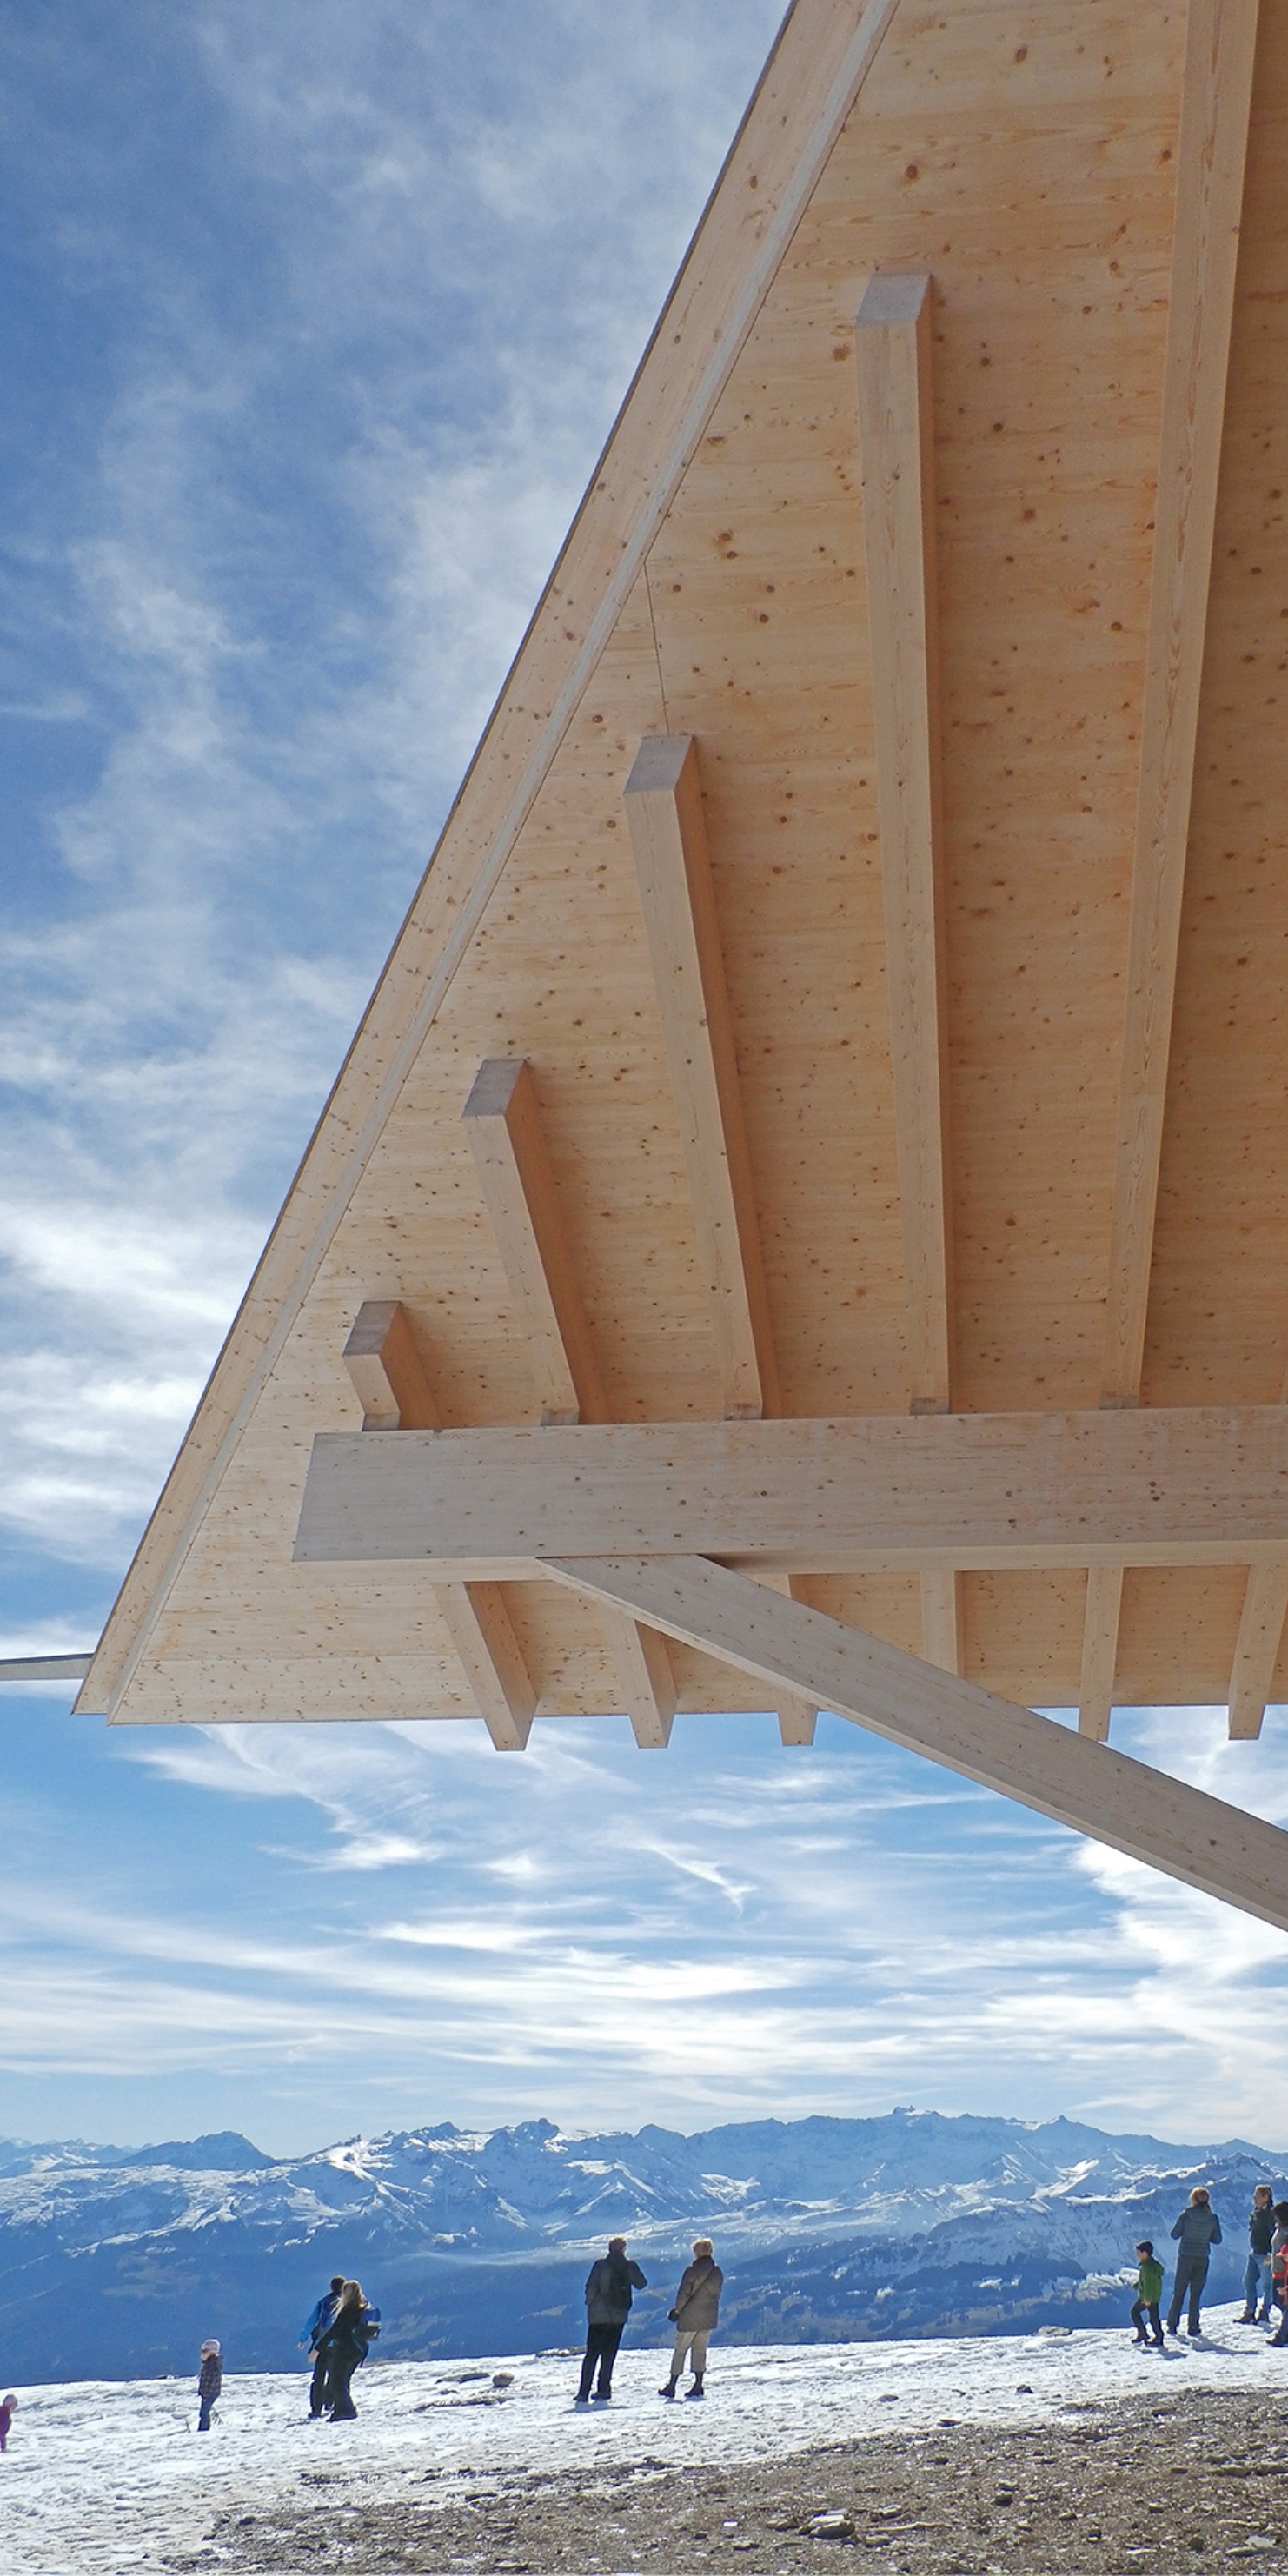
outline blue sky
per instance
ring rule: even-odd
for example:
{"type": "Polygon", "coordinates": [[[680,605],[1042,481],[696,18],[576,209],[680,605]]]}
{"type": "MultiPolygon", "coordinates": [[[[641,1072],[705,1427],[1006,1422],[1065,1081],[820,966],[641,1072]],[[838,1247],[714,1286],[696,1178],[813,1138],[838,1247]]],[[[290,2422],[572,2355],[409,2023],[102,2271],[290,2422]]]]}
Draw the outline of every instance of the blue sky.
{"type": "MultiPolygon", "coordinates": [[[[27,4],[0,24],[5,259],[0,671],[0,1651],[80,1645],[96,1634],[354,1022],[374,979],[774,31],[778,0],[384,0],[27,4]]],[[[527,1758],[499,1761],[478,1729],[258,1729],[110,1736],[54,1691],[0,1697],[10,1842],[0,1898],[0,2130],[136,2140],[231,2124],[280,2149],[423,2118],[701,2123],[750,2111],[879,2110],[896,2101],[1044,2116],[1061,2109],[1167,2135],[1288,2136],[1288,2080],[1275,2049],[1288,1941],[824,1719],[815,1753],[783,1754],[770,1721],[679,1720],[669,1756],[637,1756],[620,1721],[539,1727],[527,1758]]],[[[1216,1715],[1119,1721],[1118,1740],[1268,1814],[1288,1818],[1288,1763],[1267,1744],[1224,1748],[1216,1715]]]]}

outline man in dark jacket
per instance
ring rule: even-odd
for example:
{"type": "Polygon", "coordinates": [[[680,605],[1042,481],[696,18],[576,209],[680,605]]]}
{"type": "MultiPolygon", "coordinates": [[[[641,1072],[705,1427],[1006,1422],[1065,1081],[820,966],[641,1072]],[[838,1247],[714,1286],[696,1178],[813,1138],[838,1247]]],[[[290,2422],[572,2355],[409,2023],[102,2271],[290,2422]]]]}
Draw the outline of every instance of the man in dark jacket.
{"type": "Polygon", "coordinates": [[[1178,2218],[1170,2233],[1181,2245],[1175,2269],[1167,2332],[1177,2335],[1181,2308],[1188,2293],[1188,2335],[1195,2338],[1201,2334],[1200,2302],[1209,2267],[1210,2247],[1223,2241],[1220,2222],[1211,2206],[1207,2189],[1198,2186],[1191,2192],[1189,2206],[1178,2218]]]}
{"type": "Polygon", "coordinates": [[[1249,2254],[1244,2277],[1245,2308],[1239,2322],[1245,2324],[1267,2321],[1270,2315],[1272,2295],[1271,2264],[1272,2243],[1275,2225],[1272,2187],[1263,2183],[1255,2187],[1253,2206],[1249,2221],[1249,2254]],[[1258,2295],[1260,2291],[1260,2317],[1258,2317],[1258,2295]]]}
{"type": "Polygon", "coordinates": [[[647,2280],[637,2265],[626,2257],[626,2240],[619,2236],[609,2240],[607,2254],[593,2264],[585,2285],[588,2326],[586,2347],[576,2404],[592,2403],[592,2383],[598,2363],[598,2384],[594,2389],[593,2402],[609,2402],[613,2367],[632,2302],[633,2290],[647,2288],[647,2280]]]}
{"type": "Polygon", "coordinates": [[[332,2276],[329,2292],[317,2300],[299,2340],[302,2347],[307,2347],[314,2356],[314,2366],[310,2394],[310,2417],[319,2419],[323,2411],[327,2363],[322,2348],[323,2339],[333,2319],[338,2302],[345,2286],[345,2275],[332,2276]]]}
{"type": "Polygon", "coordinates": [[[710,2335],[716,2326],[724,2275],[714,2260],[711,2239],[703,2237],[693,2242],[694,2261],[685,2269],[670,2316],[677,2332],[668,2380],[658,2394],[673,2400],[686,2355],[691,2353],[692,2383],[687,2397],[701,2401],[704,2396],[705,2365],[710,2335]]]}

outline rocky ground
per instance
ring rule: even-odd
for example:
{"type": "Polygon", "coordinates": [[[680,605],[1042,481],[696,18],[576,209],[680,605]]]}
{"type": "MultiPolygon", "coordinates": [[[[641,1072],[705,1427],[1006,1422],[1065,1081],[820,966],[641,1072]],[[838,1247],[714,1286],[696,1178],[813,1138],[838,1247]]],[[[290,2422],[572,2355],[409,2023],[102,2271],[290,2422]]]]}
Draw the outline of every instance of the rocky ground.
{"type": "Polygon", "coordinates": [[[1288,2563],[1288,2380],[1282,2392],[1170,2395],[1068,2406],[1057,2422],[1020,2429],[943,2420],[935,2429],[873,2437],[763,2462],[676,2471],[646,2457],[594,2468],[476,2475],[469,2467],[425,2472],[404,2499],[360,2498],[351,2469],[322,2464],[304,2473],[302,2500],[254,2515],[233,2510],[210,2520],[200,2541],[165,2559],[166,2576],[278,2576],[331,2567],[366,2576],[414,2570],[433,2576],[664,2576],[729,2564],[756,2576],[803,2576],[854,2550],[881,2553],[885,2567],[914,2576],[1002,2576],[1002,2571],[1085,2571],[1092,2576],[1139,2569],[1170,2576],[1186,2568],[1288,2563]]]}

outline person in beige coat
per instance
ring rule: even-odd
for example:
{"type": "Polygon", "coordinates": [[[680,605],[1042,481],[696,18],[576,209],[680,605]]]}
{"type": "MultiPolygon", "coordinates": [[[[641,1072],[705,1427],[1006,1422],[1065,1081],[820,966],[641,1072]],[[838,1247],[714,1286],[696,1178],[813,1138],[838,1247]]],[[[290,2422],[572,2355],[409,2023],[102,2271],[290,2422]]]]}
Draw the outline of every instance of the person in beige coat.
{"type": "Polygon", "coordinates": [[[686,2396],[700,2401],[704,2396],[704,2377],[709,2338],[718,2321],[719,2302],[725,2276],[714,2260],[712,2241],[704,2236],[693,2243],[694,2260],[685,2270],[669,2317],[677,2329],[668,2380],[658,2393],[665,2398],[674,2399],[686,2356],[691,2354],[692,2384],[686,2396]]]}

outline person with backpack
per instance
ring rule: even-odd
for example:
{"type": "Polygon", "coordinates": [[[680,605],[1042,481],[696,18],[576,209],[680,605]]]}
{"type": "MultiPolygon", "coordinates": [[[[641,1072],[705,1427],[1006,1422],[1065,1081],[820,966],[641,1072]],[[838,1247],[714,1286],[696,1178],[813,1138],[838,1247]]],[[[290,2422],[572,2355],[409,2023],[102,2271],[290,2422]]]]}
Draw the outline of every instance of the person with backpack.
{"type": "Polygon", "coordinates": [[[1200,2309],[1202,2292],[1208,2273],[1211,2247],[1222,2242],[1222,2230],[1206,2188],[1197,2187],[1191,2191],[1189,2206],[1178,2218],[1170,2233],[1180,2243],[1166,2332],[1177,2335],[1182,2305],[1188,2296],[1187,2334],[1191,2339],[1201,2337],[1200,2309]]]}
{"type": "Polygon", "coordinates": [[[380,2334],[379,2311],[371,2307],[356,2281],[343,2281],[333,2313],[322,2334],[318,2358],[324,2358],[323,2408],[332,2422],[356,2420],[357,2410],[351,2395],[351,2381],[356,2370],[365,2362],[370,2345],[380,2334]]]}
{"type": "Polygon", "coordinates": [[[673,2401],[686,2356],[691,2356],[692,2383],[687,2395],[690,2400],[703,2400],[705,2367],[710,2335],[716,2326],[724,2275],[714,2260],[712,2241],[704,2236],[693,2242],[694,2261],[684,2272],[670,2316],[676,2332],[668,2380],[658,2394],[673,2401]]]}
{"type": "Polygon", "coordinates": [[[1135,2248],[1138,2259],[1137,2298],[1131,2310],[1136,2345],[1146,2346],[1151,2340],[1144,2330],[1144,2319],[1147,2315],[1152,2331],[1152,2342],[1159,2349],[1165,2348],[1165,2340],[1160,2321],[1160,2306],[1165,2270],[1155,2256],[1152,2241],[1143,2239],[1135,2248]]]}
{"type": "Polygon", "coordinates": [[[1272,2300],[1272,2246],[1275,2223],[1272,2186],[1260,2183],[1254,2190],[1253,2206],[1249,2219],[1249,2254],[1244,2277],[1245,2308],[1238,2322],[1244,2325],[1268,2321],[1272,2300]],[[1258,2315],[1258,2295],[1260,2291],[1260,2311],[1258,2315]]]}
{"type": "Polygon", "coordinates": [[[317,2299],[299,2339],[301,2348],[309,2351],[314,2357],[309,2406],[310,2418],[317,2419],[322,2415],[326,2366],[321,2350],[322,2339],[333,2318],[339,2298],[345,2287],[344,2275],[332,2276],[329,2292],[317,2299]]]}
{"type": "Polygon", "coordinates": [[[625,2237],[617,2236],[609,2241],[607,2253],[593,2264],[584,2288],[588,2322],[586,2347],[576,2405],[610,2402],[613,2366],[632,2304],[633,2290],[648,2288],[646,2279],[636,2262],[627,2258],[625,2237]],[[598,2364],[598,2384],[591,2390],[598,2364]]]}
{"type": "Polygon", "coordinates": [[[211,2412],[222,2391],[222,2371],[221,2348],[218,2339],[210,2338],[203,2342],[200,2348],[200,2367],[198,2385],[199,2414],[197,2428],[198,2432],[208,2432],[211,2428],[211,2412]]]}

